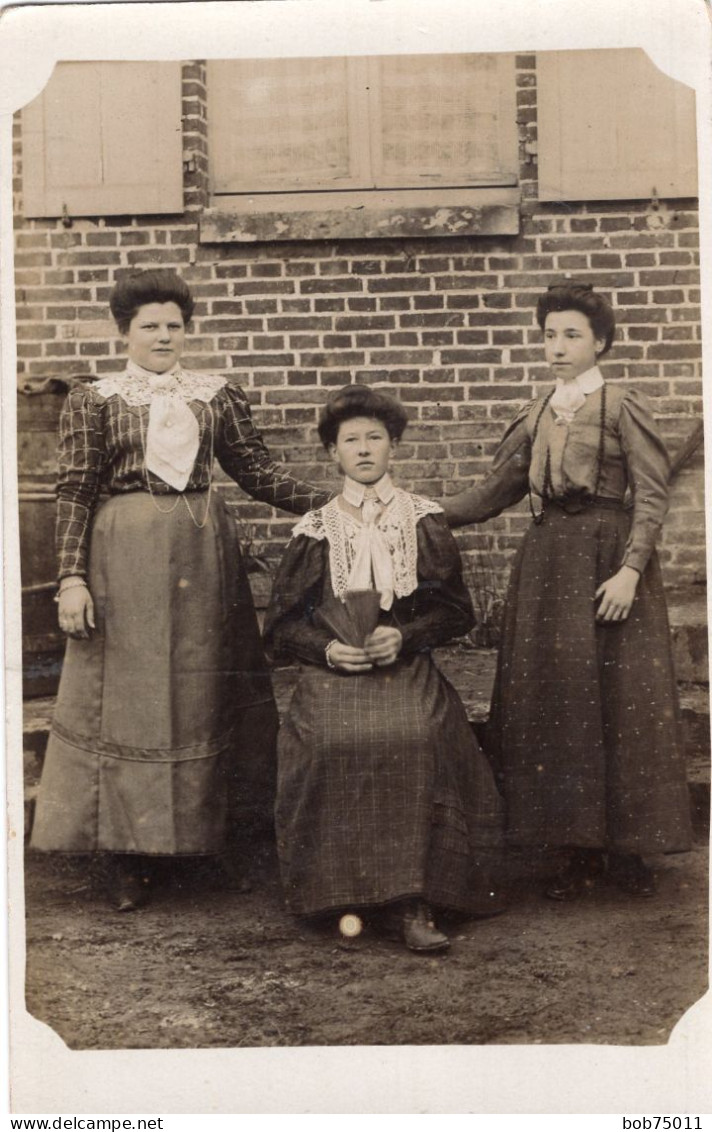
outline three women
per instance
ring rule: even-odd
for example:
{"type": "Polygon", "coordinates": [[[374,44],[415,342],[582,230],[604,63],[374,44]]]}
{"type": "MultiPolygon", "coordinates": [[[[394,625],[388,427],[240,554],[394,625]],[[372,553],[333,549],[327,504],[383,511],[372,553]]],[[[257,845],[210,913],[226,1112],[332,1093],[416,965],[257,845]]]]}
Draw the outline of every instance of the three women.
{"type": "MultiPolygon", "coordinates": [[[[468,630],[472,615],[454,544],[438,506],[393,487],[387,466],[406,423],[402,408],[373,391],[350,386],[331,400],[320,421],[321,439],[346,476],[335,501],[290,477],[271,462],[251,422],[244,394],[224,379],[186,373],[178,364],[193,300],[173,274],[157,271],[118,284],[111,305],[130,352],[126,373],[71,393],[63,419],[59,483],[60,623],[71,638],[32,836],[36,847],[116,853],[118,906],[132,908],[140,899],[135,870],[125,855],[216,852],[224,840],[226,787],[237,752],[249,759],[274,726],[274,709],[234,526],[211,494],[213,456],[252,495],[298,513],[315,507],[298,526],[275,582],[267,636],[273,651],[307,662],[281,738],[277,823],[287,902],[295,913],[376,907],[414,950],[441,950],[448,940],[432,923],[427,904],[476,912],[499,910],[482,863],[499,836],[500,805],[488,766],[474,743],[460,701],[432,662],[428,649],[468,630]],[[354,637],[344,613],[350,591],[378,593],[375,627],[354,637]],[[112,495],[94,514],[100,488],[112,495]]],[[[615,323],[609,304],[589,288],[565,285],[542,295],[537,314],[556,388],[515,416],[484,482],[442,503],[451,526],[483,521],[528,495],[534,520],[520,548],[511,580],[487,745],[505,796],[510,843],[568,850],[567,866],[547,891],[555,899],[573,898],[607,868],[632,893],[647,894],[655,887],[644,854],[687,848],[691,837],[664,601],[654,545],[667,506],[667,459],[646,400],[632,390],[606,384],[596,363],[612,343],[615,323]]]]}

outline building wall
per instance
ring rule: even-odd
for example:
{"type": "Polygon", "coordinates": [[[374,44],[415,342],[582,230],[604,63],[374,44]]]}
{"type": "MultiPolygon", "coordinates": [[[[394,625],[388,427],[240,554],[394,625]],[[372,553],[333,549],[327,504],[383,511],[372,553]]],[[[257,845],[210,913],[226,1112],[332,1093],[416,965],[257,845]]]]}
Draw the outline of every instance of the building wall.
{"type": "MultiPolygon", "coordinates": [[[[15,131],[16,260],[19,386],[48,378],[100,376],[121,367],[124,353],[108,315],[108,296],[117,271],[159,265],[177,268],[189,283],[198,301],[186,365],[231,375],[248,391],[256,419],[273,454],[306,479],[334,482],[332,469],[318,449],[315,427],[319,407],[332,389],[352,380],[390,384],[408,408],[411,419],[397,466],[402,485],[436,497],[471,483],[485,472],[508,418],[548,380],[533,311],[537,293],[566,273],[594,284],[612,296],[619,320],[618,340],[605,366],[609,379],[630,381],[652,398],[660,425],[673,455],[691,431],[702,410],[697,211],[695,200],[546,204],[537,202],[537,97],[535,56],[517,58],[518,114],[521,159],[522,227],[518,237],[313,241],[248,245],[199,243],[198,218],[209,197],[204,64],[193,62],[183,66],[185,213],[169,217],[116,217],[87,220],[22,220],[21,215],[22,140],[19,119],[15,131]]],[[[699,451],[677,479],[661,551],[667,580],[678,587],[704,578],[704,528],[702,457],[699,451]]],[[[507,565],[529,518],[522,507],[482,527],[458,534],[463,552],[480,551],[495,588],[504,585],[507,565]]],[[[223,483],[256,550],[272,558],[278,555],[292,522],[223,483]]]]}

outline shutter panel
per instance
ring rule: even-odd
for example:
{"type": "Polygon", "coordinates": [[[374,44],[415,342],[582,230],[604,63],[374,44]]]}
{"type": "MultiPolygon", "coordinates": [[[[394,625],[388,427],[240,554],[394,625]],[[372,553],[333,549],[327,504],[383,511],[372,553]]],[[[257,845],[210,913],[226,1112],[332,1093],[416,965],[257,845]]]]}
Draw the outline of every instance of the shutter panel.
{"type": "Polygon", "coordinates": [[[388,56],[372,60],[372,129],[375,182],[378,187],[413,187],[517,184],[518,171],[514,58],[506,54],[388,56]]]}
{"type": "Polygon", "coordinates": [[[659,71],[641,48],[538,53],[537,58],[539,181],[539,199],[547,201],[572,200],[645,199],[653,197],[694,197],[698,196],[694,91],[659,71]]]}
{"type": "Polygon", "coordinates": [[[359,118],[356,108],[359,61],[337,58],[212,61],[208,63],[209,120],[211,165],[214,193],[277,192],[286,190],[337,189],[362,185],[366,176],[364,149],[353,126],[359,118]]]}
{"type": "Polygon", "coordinates": [[[22,111],[24,216],[29,217],[61,216],[64,210],[71,216],[177,213],[183,211],[181,101],[181,63],[82,62],[58,64],[44,91],[22,111]]]}

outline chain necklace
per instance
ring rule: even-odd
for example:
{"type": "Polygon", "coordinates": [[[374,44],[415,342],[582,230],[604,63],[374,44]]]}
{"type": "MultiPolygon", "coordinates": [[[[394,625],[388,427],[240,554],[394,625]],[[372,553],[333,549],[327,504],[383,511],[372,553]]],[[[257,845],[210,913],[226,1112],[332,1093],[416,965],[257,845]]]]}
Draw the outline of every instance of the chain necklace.
{"type": "Polygon", "coordinates": [[[213,474],[215,431],[215,424],[214,409],[212,404],[207,404],[211,414],[210,427],[210,453],[208,469],[209,479],[206,495],[206,507],[202,521],[196,518],[189,501],[184,491],[177,493],[177,498],[173,504],[165,508],[160,506],[151,484],[151,475],[146,465],[146,443],[144,415],[140,412],[140,428],[143,451],[143,469],[148,489],[148,493],[155,508],[158,512],[165,515],[173,513],[179,505],[182,499],[194,524],[197,529],[203,529],[208,522],[213,483],[213,474]]]}

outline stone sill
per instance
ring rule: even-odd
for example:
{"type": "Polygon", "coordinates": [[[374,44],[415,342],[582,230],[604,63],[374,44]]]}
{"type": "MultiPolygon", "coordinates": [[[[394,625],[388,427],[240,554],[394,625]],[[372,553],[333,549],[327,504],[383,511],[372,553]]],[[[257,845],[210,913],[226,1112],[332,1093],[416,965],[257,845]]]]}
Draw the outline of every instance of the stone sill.
{"type": "Polygon", "coordinates": [[[517,187],[464,189],[270,194],[222,197],[220,207],[205,208],[200,219],[200,243],[245,243],[340,238],[368,239],[489,235],[518,235],[520,226],[520,191],[517,187]]]}

